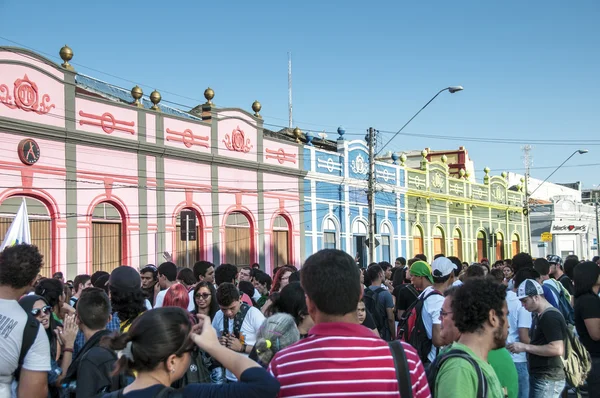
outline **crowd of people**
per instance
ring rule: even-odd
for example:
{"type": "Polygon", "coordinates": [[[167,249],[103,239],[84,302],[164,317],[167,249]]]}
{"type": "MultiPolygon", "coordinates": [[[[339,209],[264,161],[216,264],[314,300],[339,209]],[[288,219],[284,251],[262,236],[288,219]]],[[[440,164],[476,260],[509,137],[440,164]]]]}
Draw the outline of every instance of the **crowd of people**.
{"type": "Polygon", "coordinates": [[[180,268],[170,262],[146,266],[139,270],[126,266],[65,281],[62,272],[45,279],[39,275],[43,259],[35,246],[23,244],[6,248],[0,254],[0,397],[54,398],[59,397],[261,397],[436,397],[545,398],[565,396],[569,393],[600,397],[600,263],[553,255],[533,260],[526,252],[490,265],[488,259],[469,265],[454,257],[437,254],[431,263],[422,253],[411,259],[397,258],[394,265],[383,261],[361,269],[349,254],[335,249],[324,249],[308,257],[300,270],[287,264],[266,274],[257,264],[248,267],[199,261],[191,268],[180,268]]]}

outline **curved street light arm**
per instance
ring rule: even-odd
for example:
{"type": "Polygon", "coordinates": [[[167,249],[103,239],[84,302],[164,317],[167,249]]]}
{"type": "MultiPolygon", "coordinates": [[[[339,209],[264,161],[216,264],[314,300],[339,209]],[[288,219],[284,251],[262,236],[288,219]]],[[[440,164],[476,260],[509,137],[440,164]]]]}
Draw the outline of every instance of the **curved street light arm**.
{"type": "Polygon", "coordinates": [[[544,183],[548,181],[550,177],[556,173],[561,167],[577,153],[582,154],[587,152],[587,150],[576,150],[564,161],[549,175],[547,176],[545,180],[544,180],[537,186],[535,190],[534,190],[529,194],[525,193],[528,198],[532,196],[544,183]]]}
{"type": "Polygon", "coordinates": [[[399,133],[417,116],[438,96],[443,92],[447,90],[449,91],[453,88],[452,87],[448,87],[441,90],[426,103],[418,112],[414,115],[391,137],[375,154],[376,157],[392,140],[396,138],[399,133]]]}

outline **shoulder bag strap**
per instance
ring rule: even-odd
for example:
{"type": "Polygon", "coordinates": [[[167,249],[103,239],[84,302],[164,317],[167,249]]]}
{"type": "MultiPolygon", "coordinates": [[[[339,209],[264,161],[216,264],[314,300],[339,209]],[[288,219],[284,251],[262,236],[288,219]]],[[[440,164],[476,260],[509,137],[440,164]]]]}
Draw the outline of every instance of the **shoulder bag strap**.
{"type": "Polygon", "coordinates": [[[412,398],[412,383],[408,366],[407,360],[404,349],[400,341],[395,340],[389,343],[390,350],[393,358],[400,395],[401,398],[412,398]]]}

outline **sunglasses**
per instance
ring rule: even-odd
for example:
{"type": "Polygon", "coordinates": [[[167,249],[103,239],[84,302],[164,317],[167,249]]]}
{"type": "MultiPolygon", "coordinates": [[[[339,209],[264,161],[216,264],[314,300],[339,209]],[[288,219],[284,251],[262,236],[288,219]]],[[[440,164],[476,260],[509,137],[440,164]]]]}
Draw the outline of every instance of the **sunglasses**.
{"type": "Polygon", "coordinates": [[[35,308],[31,310],[31,314],[35,317],[37,317],[42,313],[46,315],[50,313],[52,309],[52,307],[50,306],[45,306],[42,308],[35,308]]]}
{"type": "Polygon", "coordinates": [[[201,298],[205,300],[207,300],[210,296],[211,298],[211,294],[207,293],[202,293],[204,294],[197,294],[196,293],[195,298],[199,299],[201,298]]]}

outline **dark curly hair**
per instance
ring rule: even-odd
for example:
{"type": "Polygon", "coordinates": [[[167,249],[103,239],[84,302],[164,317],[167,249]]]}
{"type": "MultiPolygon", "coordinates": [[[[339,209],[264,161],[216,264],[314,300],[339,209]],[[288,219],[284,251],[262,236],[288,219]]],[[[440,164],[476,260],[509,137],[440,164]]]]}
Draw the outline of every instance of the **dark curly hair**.
{"type": "Polygon", "coordinates": [[[141,288],[128,291],[119,290],[109,287],[112,310],[118,314],[119,319],[121,322],[133,320],[140,314],[146,310],[145,301],[145,296],[141,288]]]}
{"type": "Polygon", "coordinates": [[[494,310],[498,316],[502,317],[506,294],[506,287],[491,280],[482,278],[469,279],[456,291],[452,305],[452,310],[454,314],[454,321],[456,326],[461,333],[473,333],[482,330],[489,317],[490,310],[494,310]]]}
{"type": "Polygon", "coordinates": [[[238,268],[234,265],[225,263],[218,266],[215,270],[214,276],[216,285],[219,286],[223,283],[230,283],[234,281],[238,273],[238,268]]]}
{"type": "Polygon", "coordinates": [[[31,284],[36,278],[41,268],[43,260],[43,256],[39,252],[37,246],[26,244],[19,244],[7,247],[0,253],[0,285],[5,286],[9,286],[14,289],[21,289],[31,284]]]}
{"type": "Polygon", "coordinates": [[[230,283],[222,283],[217,289],[216,293],[216,297],[218,305],[225,307],[229,306],[236,301],[239,301],[241,296],[240,293],[234,284],[230,283]]]}
{"type": "Polygon", "coordinates": [[[59,299],[64,293],[64,284],[60,280],[51,278],[46,278],[41,280],[40,280],[35,290],[36,295],[44,297],[51,307],[55,308],[59,303],[59,299]]]}
{"type": "Polygon", "coordinates": [[[533,260],[530,254],[529,254],[525,252],[522,252],[515,255],[512,260],[512,265],[515,272],[515,273],[524,268],[534,268],[533,260]]]}

